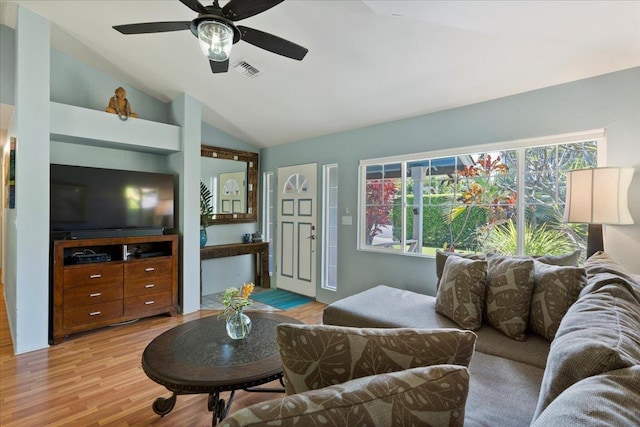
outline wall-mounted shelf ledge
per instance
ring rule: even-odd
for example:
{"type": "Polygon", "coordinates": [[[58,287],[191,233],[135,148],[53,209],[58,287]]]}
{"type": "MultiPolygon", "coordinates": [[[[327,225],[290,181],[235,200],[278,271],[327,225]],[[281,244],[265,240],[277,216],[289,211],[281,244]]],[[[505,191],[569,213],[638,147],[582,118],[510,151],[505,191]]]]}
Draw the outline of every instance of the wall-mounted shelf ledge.
{"type": "Polygon", "coordinates": [[[59,103],[51,102],[51,138],[56,141],[113,148],[122,148],[127,150],[168,154],[181,151],[181,127],[137,118],[130,118],[124,122],[115,114],[59,103]]]}

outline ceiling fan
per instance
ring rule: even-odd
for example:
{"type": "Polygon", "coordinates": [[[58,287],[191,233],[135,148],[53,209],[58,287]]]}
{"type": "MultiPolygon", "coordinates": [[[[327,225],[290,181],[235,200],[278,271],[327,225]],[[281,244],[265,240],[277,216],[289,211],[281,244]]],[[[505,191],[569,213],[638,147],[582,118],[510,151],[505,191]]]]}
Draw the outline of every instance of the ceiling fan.
{"type": "Polygon", "coordinates": [[[242,40],[255,46],[286,57],[298,60],[302,60],[308,51],[306,48],[271,34],[251,28],[239,25],[234,25],[232,21],[238,21],[266,11],[285,0],[231,0],[223,8],[219,6],[218,0],[214,0],[212,5],[204,6],[197,0],[178,0],[199,15],[191,21],[154,22],[120,25],[113,26],[113,28],[123,34],[139,34],[189,30],[199,39],[201,49],[204,55],[208,57],[212,73],[223,73],[228,71],[229,63],[229,56],[232,45],[242,40]]]}

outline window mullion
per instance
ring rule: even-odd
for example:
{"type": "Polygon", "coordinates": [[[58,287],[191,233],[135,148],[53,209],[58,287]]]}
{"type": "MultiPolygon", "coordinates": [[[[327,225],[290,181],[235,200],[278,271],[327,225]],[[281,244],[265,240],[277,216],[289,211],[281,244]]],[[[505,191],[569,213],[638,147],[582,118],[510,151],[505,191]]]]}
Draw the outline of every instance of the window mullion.
{"type": "Polygon", "coordinates": [[[402,196],[401,211],[401,234],[400,238],[401,242],[401,250],[403,253],[406,251],[406,247],[405,243],[406,241],[407,227],[407,213],[406,215],[408,205],[407,200],[407,181],[406,177],[407,163],[402,161],[401,166],[401,192],[402,196]]]}
{"type": "Polygon", "coordinates": [[[516,199],[517,207],[516,205],[518,219],[516,223],[517,237],[517,249],[516,254],[523,255],[525,251],[525,227],[526,223],[525,212],[526,199],[525,192],[525,181],[526,163],[525,156],[526,148],[518,148],[516,156],[517,158],[517,192],[518,196],[516,199]]]}

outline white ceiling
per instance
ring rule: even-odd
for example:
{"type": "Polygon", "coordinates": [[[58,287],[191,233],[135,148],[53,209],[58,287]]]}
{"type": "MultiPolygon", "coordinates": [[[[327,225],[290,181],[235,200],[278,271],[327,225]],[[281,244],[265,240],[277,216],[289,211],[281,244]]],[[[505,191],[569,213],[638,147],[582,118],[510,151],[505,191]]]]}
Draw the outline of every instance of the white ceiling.
{"type": "Polygon", "coordinates": [[[52,22],[52,45],[123,82],[166,102],[185,92],[203,102],[203,121],[261,148],[452,108],[624,69],[640,66],[640,1],[472,1],[290,0],[239,23],[283,37],[310,49],[302,62],[278,56],[241,41],[232,48],[231,64],[242,58],[262,71],[259,77],[249,78],[230,68],[229,73],[213,75],[190,31],[124,36],[112,29],[111,25],[159,21],[192,20],[197,14],[176,0],[146,1],[82,0],[62,1],[1,1],[2,24],[15,27],[15,3],[19,3],[52,22]]]}

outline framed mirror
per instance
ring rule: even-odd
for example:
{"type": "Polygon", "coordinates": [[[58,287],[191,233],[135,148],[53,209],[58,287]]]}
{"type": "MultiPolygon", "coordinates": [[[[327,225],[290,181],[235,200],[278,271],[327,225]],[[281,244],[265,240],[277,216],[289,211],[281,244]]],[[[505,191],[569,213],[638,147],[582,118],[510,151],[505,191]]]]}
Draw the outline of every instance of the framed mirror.
{"type": "Polygon", "coordinates": [[[258,164],[259,154],[255,153],[212,146],[201,145],[201,181],[207,188],[211,195],[211,208],[212,214],[210,224],[220,224],[257,222],[258,164]]]}

